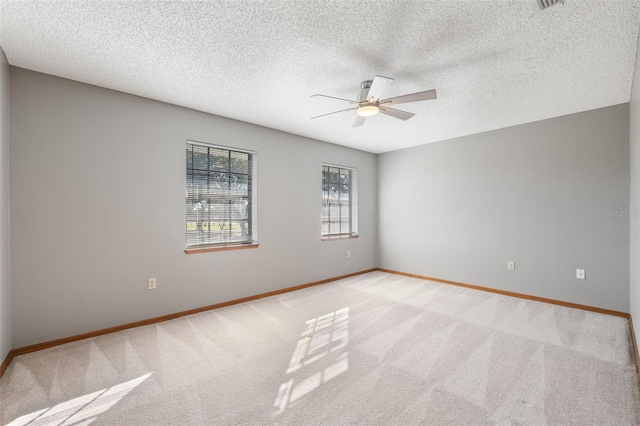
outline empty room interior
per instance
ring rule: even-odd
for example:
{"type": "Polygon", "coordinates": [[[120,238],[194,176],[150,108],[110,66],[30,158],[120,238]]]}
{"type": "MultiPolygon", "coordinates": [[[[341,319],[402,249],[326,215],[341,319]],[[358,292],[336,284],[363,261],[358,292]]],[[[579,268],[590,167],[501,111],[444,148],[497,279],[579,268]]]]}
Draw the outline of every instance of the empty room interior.
{"type": "Polygon", "coordinates": [[[636,342],[640,321],[640,70],[637,57],[640,5],[638,0],[368,1],[27,1],[0,0],[0,425],[255,424],[640,424],[639,356],[636,342]]]}

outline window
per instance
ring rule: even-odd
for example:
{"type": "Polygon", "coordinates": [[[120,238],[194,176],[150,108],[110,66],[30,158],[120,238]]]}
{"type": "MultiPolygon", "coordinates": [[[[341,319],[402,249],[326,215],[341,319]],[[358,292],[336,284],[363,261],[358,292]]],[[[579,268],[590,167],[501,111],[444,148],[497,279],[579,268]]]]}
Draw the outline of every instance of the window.
{"type": "Polygon", "coordinates": [[[322,205],[321,234],[322,238],[349,237],[357,237],[357,171],[352,168],[323,164],[322,169],[322,205]]]}
{"type": "Polygon", "coordinates": [[[255,153],[187,141],[186,150],[186,251],[213,251],[196,249],[236,246],[255,243],[255,190],[254,185],[255,153]]]}

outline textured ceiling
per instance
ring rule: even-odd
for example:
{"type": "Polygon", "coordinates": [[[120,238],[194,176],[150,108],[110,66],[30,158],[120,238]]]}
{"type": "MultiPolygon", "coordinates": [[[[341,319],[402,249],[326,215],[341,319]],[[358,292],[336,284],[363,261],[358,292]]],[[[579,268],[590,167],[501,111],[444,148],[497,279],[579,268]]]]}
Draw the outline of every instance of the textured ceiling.
{"type": "Polygon", "coordinates": [[[328,0],[214,1],[202,2],[180,1],[0,1],[0,43],[12,65],[97,85],[329,142],[378,153],[621,103],[629,102],[638,38],[640,3],[634,0],[567,0],[542,12],[528,0],[464,1],[366,1],[328,0]],[[355,100],[361,82],[378,74],[396,79],[383,96],[388,97],[435,88],[439,99],[396,106],[417,115],[406,122],[382,115],[369,118],[363,127],[351,128],[356,114],[352,111],[311,120],[310,117],[349,107],[340,101],[310,97],[315,92],[355,100]]]}

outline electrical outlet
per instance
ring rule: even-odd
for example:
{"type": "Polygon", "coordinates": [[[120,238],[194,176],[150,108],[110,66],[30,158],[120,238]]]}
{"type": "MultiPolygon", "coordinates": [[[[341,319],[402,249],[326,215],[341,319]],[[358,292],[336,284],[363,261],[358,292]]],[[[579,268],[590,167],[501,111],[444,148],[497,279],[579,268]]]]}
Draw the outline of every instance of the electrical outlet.
{"type": "Polygon", "coordinates": [[[149,278],[148,281],[148,288],[149,290],[153,290],[156,289],[156,283],[157,285],[156,278],[149,278]]]}
{"type": "Polygon", "coordinates": [[[515,262],[513,261],[509,261],[508,264],[508,270],[513,271],[515,270],[515,262]]]}
{"type": "Polygon", "coordinates": [[[347,258],[351,258],[351,252],[349,249],[347,252],[347,258]]]}
{"type": "Polygon", "coordinates": [[[586,279],[586,274],[584,269],[576,269],[576,278],[579,279],[583,280],[586,279]]]}

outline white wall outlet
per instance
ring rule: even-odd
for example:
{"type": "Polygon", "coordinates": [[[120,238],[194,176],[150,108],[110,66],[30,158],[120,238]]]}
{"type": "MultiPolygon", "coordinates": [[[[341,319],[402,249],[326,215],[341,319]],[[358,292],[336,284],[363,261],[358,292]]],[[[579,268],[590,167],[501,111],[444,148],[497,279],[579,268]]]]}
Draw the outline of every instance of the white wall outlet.
{"type": "Polygon", "coordinates": [[[148,288],[149,290],[153,290],[156,289],[156,283],[157,285],[156,278],[149,278],[148,281],[148,288]]]}
{"type": "Polygon", "coordinates": [[[579,279],[583,280],[586,279],[585,270],[583,269],[576,269],[576,278],[579,279]]]}
{"type": "Polygon", "coordinates": [[[515,262],[513,261],[508,261],[508,267],[507,265],[508,270],[513,271],[515,270],[515,262]]]}
{"type": "Polygon", "coordinates": [[[347,258],[351,258],[351,252],[349,249],[347,252],[347,258]]]}

